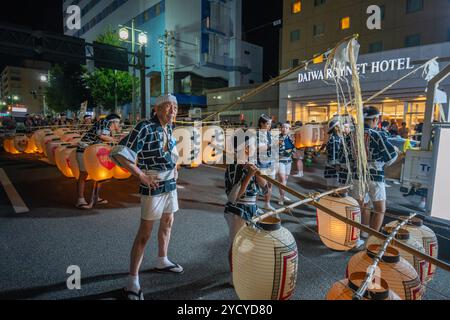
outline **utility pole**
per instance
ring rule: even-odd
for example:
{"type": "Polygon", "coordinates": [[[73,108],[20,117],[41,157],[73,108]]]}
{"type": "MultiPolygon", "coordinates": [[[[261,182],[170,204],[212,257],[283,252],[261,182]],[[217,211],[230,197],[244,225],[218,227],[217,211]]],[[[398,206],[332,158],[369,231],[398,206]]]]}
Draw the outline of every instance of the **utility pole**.
{"type": "Polygon", "coordinates": [[[132,81],[132,115],[133,121],[132,119],[133,124],[135,124],[137,119],[136,114],[136,108],[135,87],[135,60],[136,62],[135,55],[135,30],[134,19],[132,19],[131,24],[131,41],[132,61],[132,66],[133,64],[132,71],[133,69],[132,76],[133,74],[132,81]]]}
{"type": "Polygon", "coordinates": [[[162,38],[159,39],[159,44],[163,47],[164,51],[164,89],[163,93],[166,94],[170,93],[169,86],[169,81],[173,79],[173,69],[174,65],[171,61],[174,56],[175,58],[173,45],[174,41],[174,32],[166,30],[162,38]]]}

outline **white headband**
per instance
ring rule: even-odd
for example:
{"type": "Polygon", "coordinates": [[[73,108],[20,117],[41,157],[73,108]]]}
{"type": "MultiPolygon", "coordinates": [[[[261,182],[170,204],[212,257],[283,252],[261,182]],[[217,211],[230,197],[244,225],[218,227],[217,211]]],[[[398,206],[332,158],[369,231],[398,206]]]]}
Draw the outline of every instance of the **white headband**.
{"type": "Polygon", "coordinates": [[[170,94],[166,94],[168,95],[163,95],[157,98],[156,103],[156,105],[161,105],[161,104],[169,102],[173,103],[178,104],[177,99],[176,97],[170,94]]]}

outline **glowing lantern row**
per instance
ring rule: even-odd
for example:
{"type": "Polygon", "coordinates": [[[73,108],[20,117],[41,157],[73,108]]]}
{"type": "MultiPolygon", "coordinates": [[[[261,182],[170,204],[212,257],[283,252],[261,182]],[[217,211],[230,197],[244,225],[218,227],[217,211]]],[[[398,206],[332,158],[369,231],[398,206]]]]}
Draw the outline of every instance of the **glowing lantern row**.
{"type": "Polygon", "coordinates": [[[111,160],[109,156],[111,151],[111,147],[107,145],[103,144],[96,144],[90,146],[85,150],[83,158],[85,167],[89,175],[92,179],[96,181],[100,181],[107,180],[112,178],[121,179],[126,179],[130,177],[131,173],[126,170],[119,167],[114,164],[111,160]]]}
{"type": "Polygon", "coordinates": [[[270,217],[258,223],[258,229],[245,225],[238,232],[234,239],[232,251],[232,273],[233,281],[236,292],[240,299],[245,300],[286,300],[291,298],[294,293],[297,278],[298,256],[296,241],[290,232],[281,226],[280,219],[274,217],[270,217]]]}
{"type": "Polygon", "coordinates": [[[62,143],[62,141],[56,136],[49,136],[44,138],[43,149],[44,156],[48,158],[49,156],[47,151],[52,150],[48,148],[48,144],[57,142],[62,143]]]}
{"type": "Polygon", "coordinates": [[[61,137],[65,134],[71,130],[68,128],[58,128],[53,131],[53,133],[59,137],[61,137]]]}
{"type": "MultiPolygon", "coordinates": [[[[402,300],[421,300],[424,292],[423,286],[415,269],[405,259],[401,257],[398,250],[393,247],[389,246],[386,251],[386,252],[378,265],[379,270],[378,274],[382,276],[388,284],[390,289],[394,291],[402,300]]],[[[346,276],[356,272],[366,272],[369,266],[373,265],[373,259],[380,250],[382,246],[378,245],[369,245],[366,251],[358,253],[351,258],[348,264],[346,272],[346,276]]]]}
{"type": "Polygon", "coordinates": [[[26,135],[16,135],[14,138],[14,147],[17,151],[18,153],[22,153],[26,150],[28,145],[29,139],[26,135]]]}
{"type": "MultiPolygon", "coordinates": [[[[323,243],[330,249],[340,251],[347,251],[353,248],[359,238],[360,230],[341,221],[317,209],[317,224],[318,232],[323,243]]],[[[361,220],[361,215],[360,208],[356,200],[348,196],[344,197],[325,196],[319,200],[319,204],[326,207],[342,216],[359,223],[361,220]]]]}
{"type": "MultiPolygon", "coordinates": [[[[344,279],[337,282],[333,284],[326,297],[327,300],[352,300],[354,294],[361,286],[367,274],[364,272],[351,273],[348,279],[344,279]]],[[[401,300],[400,298],[394,291],[390,290],[387,281],[380,277],[374,276],[372,283],[370,283],[366,292],[363,296],[363,300],[401,300]]]]}
{"type": "Polygon", "coordinates": [[[76,152],[77,146],[61,145],[56,148],[55,153],[55,162],[58,168],[65,177],[71,178],[75,176],[74,173],[78,167],[78,163],[76,160],[76,152]]]}
{"type": "Polygon", "coordinates": [[[312,147],[320,145],[324,143],[326,136],[324,132],[325,128],[323,126],[316,124],[307,124],[295,130],[295,144],[296,148],[301,148],[312,147]]]}
{"type": "Polygon", "coordinates": [[[37,148],[35,142],[34,135],[32,135],[29,140],[26,149],[24,151],[25,153],[30,154],[35,153],[37,152],[37,148]]]}
{"type": "Polygon", "coordinates": [[[40,129],[35,132],[33,136],[34,136],[35,145],[36,145],[38,153],[43,153],[43,141],[44,137],[48,134],[49,135],[51,134],[52,136],[52,131],[48,129],[40,129]]]}
{"type": "Polygon", "coordinates": [[[18,153],[14,146],[14,139],[11,137],[9,137],[4,139],[3,144],[4,150],[9,153],[16,154],[18,153]]]}
{"type": "MultiPolygon", "coordinates": [[[[411,237],[422,244],[427,254],[435,258],[439,257],[438,256],[438,242],[435,233],[429,228],[423,224],[423,220],[415,217],[408,222],[404,227],[405,229],[409,231],[411,237]]],[[[435,274],[436,266],[430,263],[428,263],[428,270],[424,273],[425,283],[431,281],[435,274]]],[[[398,225],[399,221],[394,221],[387,224],[387,226],[394,227],[398,225]]]]}
{"type": "MultiPolygon", "coordinates": [[[[414,267],[417,272],[422,283],[426,282],[426,275],[428,271],[428,262],[398,247],[394,244],[391,245],[399,251],[400,256],[407,260],[414,267]]],[[[395,238],[400,241],[421,252],[425,253],[425,250],[421,243],[415,239],[410,237],[410,232],[405,229],[400,229],[395,238]]],[[[385,242],[373,236],[371,236],[367,241],[366,245],[377,244],[381,245],[385,242]]],[[[392,233],[394,227],[385,226],[383,229],[383,233],[387,235],[392,233]]]]}
{"type": "Polygon", "coordinates": [[[78,133],[74,132],[67,132],[61,136],[61,140],[65,142],[72,142],[81,138],[81,137],[78,133]]]}
{"type": "Polygon", "coordinates": [[[46,143],[45,148],[45,154],[47,158],[49,163],[52,165],[56,165],[56,161],[55,157],[56,149],[60,146],[64,144],[60,139],[54,139],[46,143]]]}

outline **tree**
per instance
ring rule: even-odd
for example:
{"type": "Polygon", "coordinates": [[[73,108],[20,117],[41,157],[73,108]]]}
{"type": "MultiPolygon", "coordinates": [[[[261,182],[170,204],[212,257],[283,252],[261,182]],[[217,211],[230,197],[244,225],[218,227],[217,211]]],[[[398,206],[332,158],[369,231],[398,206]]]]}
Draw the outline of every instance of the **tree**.
{"type": "Polygon", "coordinates": [[[50,108],[56,112],[63,112],[67,110],[78,111],[82,102],[89,99],[89,93],[84,83],[83,76],[85,72],[85,68],[83,66],[71,64],[55,64],[50,70],[50,75],[48,87],[46,89],[46,100],[50,108]]]}
{"type": "MultiPolygon", "coordinates": [[[[117,112],[116,108],[132,101],[132,86],[133,77],[128,72],[102,68],[96,68],[95,71],[85,76],[86,83],[89,88],[94,101],[105,109],[117,112]]],[[[121,46],[121,42],[115,32],[110,29],[106,32],[97,38],[97,42],[117,46],[121,46]]]]}

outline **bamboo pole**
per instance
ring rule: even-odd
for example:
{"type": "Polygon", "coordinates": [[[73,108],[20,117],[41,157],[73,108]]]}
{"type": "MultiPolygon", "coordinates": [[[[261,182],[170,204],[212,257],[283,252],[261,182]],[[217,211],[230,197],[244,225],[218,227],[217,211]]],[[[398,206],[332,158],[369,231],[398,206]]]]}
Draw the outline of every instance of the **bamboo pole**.
{"type": "Polygon", "coordinates": [[[337,188],[317,195],[294,203],[290,205],[274,210],[268,212],[262,215],[256,217],[252,219],[253,223],[256,223],[266,218],[276,214],[283,213],[291,209],[293,209],[301,205],[306,204],[321,198],[325,196],[339,192],[345,190],[346,190],[351,186],[345,186],[343,187],[337,188]]]}
{"type": "MultiPolygon", "coordinates": [[[[315,207],[327,214],[343,222],[361,230],[375,237],[384,241],[387,239],[387,236],[366,226],[338,214],[332,210],[322,205],[315,201],[310,202],[310,204],[315,207]]],[[[450,265],[440,260],[430,256],[415,249],[393,238],[392,242],[398,247],[433,264],[447,271],[450,271],[450,265]]],[[[284,185],[276,180],[257,172],[256,174],[267,181],[302,200],[308,198],[308,196],[296,191],[291,188],[284,185]]]]}
{"type": "Polygon", "coordinates": [[[395,236],[402,227],[417,214],[413,214],[413,215],[409,217],[401,223],[397,225],[395,229],[392,231],[384,242],[382,247],[378,253],[374,258],[374,262],[368,269],[370,270],[366,274],[366,276],[362,284],[354,294],[353,296],[353,300],[361,300],[364,294],[367,290],[370,283],[371,283],[376,271],[376,269],[387,249],[389,244],[391,243],[395,236]]]}

